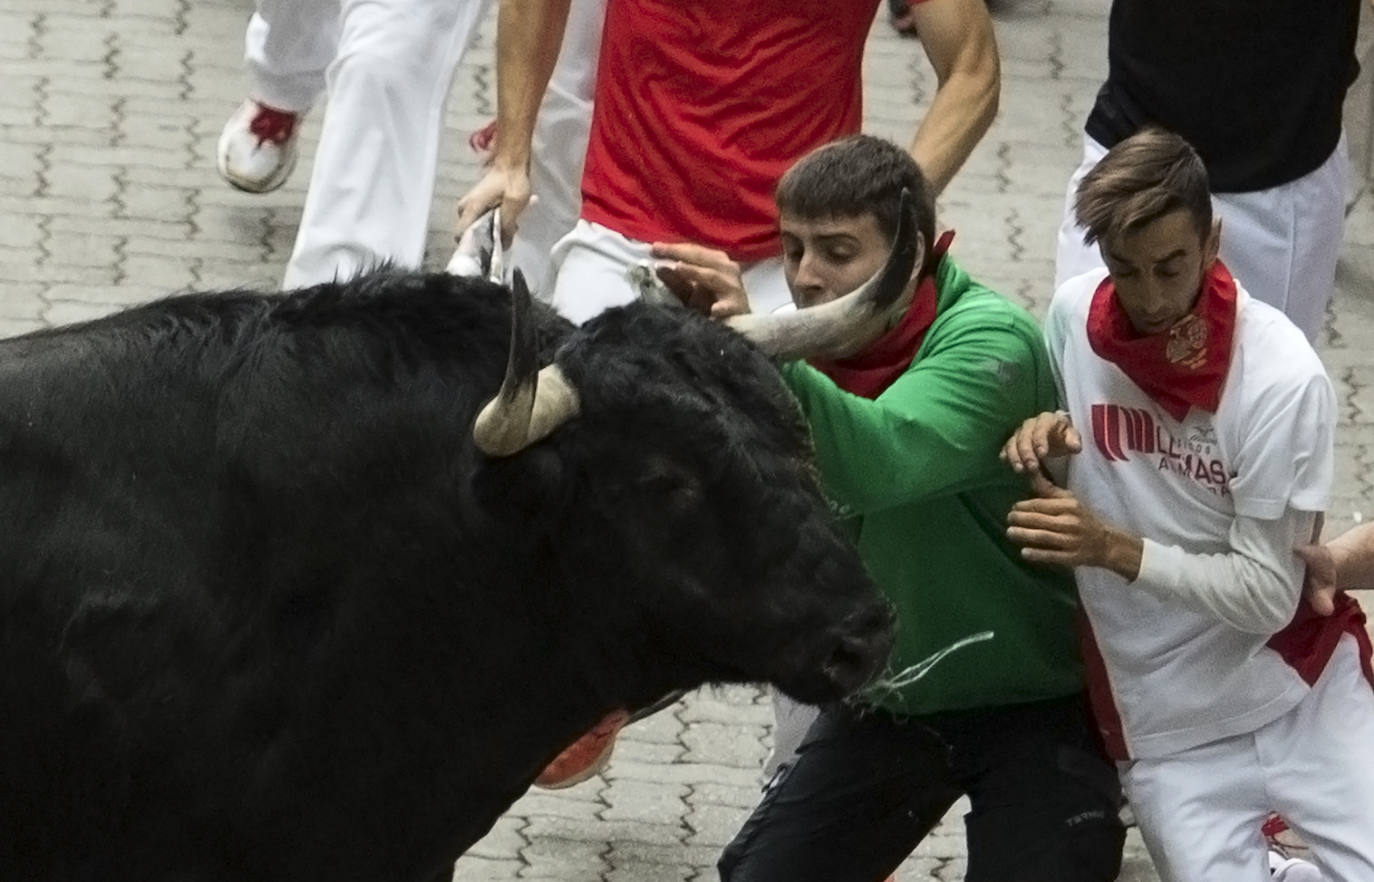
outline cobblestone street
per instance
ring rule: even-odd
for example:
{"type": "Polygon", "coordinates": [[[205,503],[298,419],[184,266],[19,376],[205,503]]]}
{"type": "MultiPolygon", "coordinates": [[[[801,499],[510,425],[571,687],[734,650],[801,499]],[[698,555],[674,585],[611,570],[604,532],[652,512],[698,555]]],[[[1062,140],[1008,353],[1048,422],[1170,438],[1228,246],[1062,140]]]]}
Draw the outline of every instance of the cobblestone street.
{"type": "MultiPolygon", "coordinates": [[[[175,291],[278,285],[299,220],[320,113],[307,120],[300,165],[283,188],[267,195],[242,194],[223,183],[215,172],[215,139],[243,95],[242,37],[252,0],[0,0],[0,131],[0,336],[86,319],[175,291]]],[[[625,731],[608,774],[561,792],[532,791],[456,866],[456,879],[715,880],[714,861],[756,800],[772,719],[766,695],[753,687],[706,690],[625,731]]],[[[1068,177],[1080,158],[1082,123],[1105,69],[1106,0],[1004,0],[994,5],[1004,78],[999,119],[941,200],[941,223],[959,231],[952,253],[979,279],[1041,315],[1051,293],[1053,247],[1068,177]]],[[[1335,500],[1326,523],[1331,536],[1374,512],[1374,211],[1374,196],[1356,200],[1349,218],[1336,295],[1320,347],[1341,401],[1335,500]]],[[[494,115],[493,16],[466,54],[452,88],[426,264],[438,268],[450,255],[453,204],[480,171],[466,137],[494,115]]],[[[934,78],[917,43],[894,35],[880,11],[865,60],[867,130],[906,143],[934,90],[934,78]]],[[[900,869],[901,882],[964,879],[962,803],[900,869]]],[[[1122,880],[1157,879],[1133,829],[1122,880]]]]}

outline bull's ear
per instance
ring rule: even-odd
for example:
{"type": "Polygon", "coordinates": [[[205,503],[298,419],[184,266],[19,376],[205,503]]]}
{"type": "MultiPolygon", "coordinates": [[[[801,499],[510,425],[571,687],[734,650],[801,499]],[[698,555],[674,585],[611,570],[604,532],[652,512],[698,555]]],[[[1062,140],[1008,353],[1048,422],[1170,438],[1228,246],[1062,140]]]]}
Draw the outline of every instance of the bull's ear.
{"type": "Polygon", "coordinates": [[[561,512],[568,492],[562,456],[556,450],[546,447],[534,447],[514,457],[484,459],[478,466],[472,480],[473,496],[485,514],[532,534],[539,532],[546,523],[561,512]]]}

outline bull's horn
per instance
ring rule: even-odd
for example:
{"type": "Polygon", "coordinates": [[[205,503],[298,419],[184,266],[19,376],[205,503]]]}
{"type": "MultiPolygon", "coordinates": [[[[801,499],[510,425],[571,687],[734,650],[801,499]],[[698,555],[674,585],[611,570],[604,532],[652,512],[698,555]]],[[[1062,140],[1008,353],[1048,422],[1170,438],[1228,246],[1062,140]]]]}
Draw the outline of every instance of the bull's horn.
{"type": "Polygon", "coordinates": [[[546,437],[578,412],[579,401],[576,391],[556,364],[537,369],[538,354],[534,328],[530,316],[532,300],[522,272],[517,269],[513,274],[511,309],[512,315],[511,340],[506,373],[497,395],[483,406],[476,419],[473,430],[473,440],[476,447],[488,456],[510,456],[546,437]]]}
{"type": "Polygon", "coordinates": [[[925,244],[920,235],[913,235],[910,213],[911,194],[905,188],[901,193],[892,249],[883,267],[861,286],[829,302],[791,313],[765,315],[745,314],[728,319],[728,324],[748,338],[772,357],[782,360],[805,358],[835,358],[851,353],[857,341],[875,338],[885,327],[889,308],[907,289],[913,271],[923,259],[925,244]]]}

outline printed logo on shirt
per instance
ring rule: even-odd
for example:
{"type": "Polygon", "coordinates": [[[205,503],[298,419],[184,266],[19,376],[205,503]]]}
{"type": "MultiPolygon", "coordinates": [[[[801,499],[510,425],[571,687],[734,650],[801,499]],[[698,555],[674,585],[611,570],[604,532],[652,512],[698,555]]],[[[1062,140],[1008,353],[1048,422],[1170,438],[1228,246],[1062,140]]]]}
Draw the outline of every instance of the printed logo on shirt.
{"type": "Polygon", "coordinates": [[[1091,408],[1092,435],[1097,448],[1109,463],[1123,462],[1135,455],[1156,459],[1158,471],[1166,471],[1187,479],[1201,489],[1219,496],[1229,496],[1230,474],[1218,455],[1215,429],[1209,426],[1193,429],[1184,440],[1175,438],[1146,410],[1110,404],[1094,404],[1091,408]]]}

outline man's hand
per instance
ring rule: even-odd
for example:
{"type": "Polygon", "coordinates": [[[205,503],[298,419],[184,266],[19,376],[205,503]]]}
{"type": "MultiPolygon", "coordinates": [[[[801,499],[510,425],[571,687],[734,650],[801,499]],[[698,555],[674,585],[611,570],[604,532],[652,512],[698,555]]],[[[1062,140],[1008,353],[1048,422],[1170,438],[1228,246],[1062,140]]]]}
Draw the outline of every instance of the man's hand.
{"type": "Polygon", "coordinates": [[[1031,488],[1036,497],[1016,503],[1009,514],[1007,536],[1013,543],[1022,546],[1022,557],[1033,562],[1069,566],[1093,566],[1109,569],[1132,581],[1138,576],[1143,545],[1141,541],[1101,521],[1069,491],[1054,485],[1037,470],[1030,473],[1031,488]]]}
{"type": "Polygon", "coordinates": [[[1337,592],[1337,579],[1338,565],[1332,548],[1319,544],[1310,544],[1297,547],[1293,551],[1307,564],[1303,586],[1303,595],[1306,602],[1319,616],[1330,616],[1334,611],[1334,599],[1337,592]]]}
{"type": "Polygon", "coordinates": [[[1079,453],[1082,448],[1081,437],[1066,414],[1062,412],[1046,412],[1025,420],[1005,444],[999,455],[1002,460],[1008,462],[1014,471],[1021,473],[1038,473],[1043,459],[1079,453]]]}
{"type": "Polygon", "coordinates": [[[499,205],[502,229],[501,234],[503,243],[509,245],[517,228],[519,215],[532,200],[528,172],[526,168],[507,168],[492,164],[482,179],[469,190],[457,203],[458,214],[455,232],[457,238],[487,210],[499,205]]]}
{"type": "Polygon", "coordinates": [[[670,264],[658,266],[657,277],[689,308],[715,319],[720,319],[750,312],[749,302],[743,284],[739,265],[720,250],[689,243],[652,243],[652,255],[657,259],[674,261],[670,264]]]}

